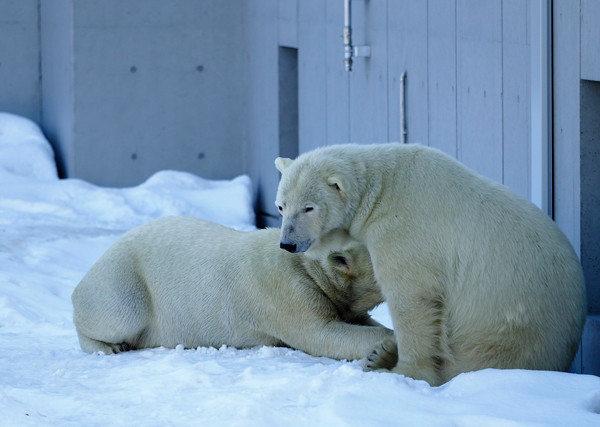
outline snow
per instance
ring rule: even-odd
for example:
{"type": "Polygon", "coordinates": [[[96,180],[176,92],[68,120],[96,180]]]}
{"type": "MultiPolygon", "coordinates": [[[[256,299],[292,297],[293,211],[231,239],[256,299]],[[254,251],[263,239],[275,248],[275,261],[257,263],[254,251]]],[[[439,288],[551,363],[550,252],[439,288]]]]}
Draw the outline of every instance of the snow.
{"type": "MultiPolygon", "coordinates": [[[[161,171],[137,187],[120,189],[99,187],[76,179],[58,180],[52,150],[37,126],[28,120],[0,113],[0,426],[141,425],[302,425],[353,426],[421,425],[425,426],[600,425],[600,377],[551,372],[491,369],[463,374],[439,388],[430,387],[426,383],[390,373],[363,372],[359,363],[314,357],[288,348],[264,347],[240,350],[229,347],[184,350],[159,348],[112,355],[86,354],[80,350],[72,320],[71,292],[95,260],[126,230],[160,216],[175,214],[196,216],[244,230],[254,229],[250,178],[242,176],[229,181],[209,181],[184,172],[161,171]]],[[[376,318],[389,326],[389,317],[384,306],[375,311],[376,318]]]]}

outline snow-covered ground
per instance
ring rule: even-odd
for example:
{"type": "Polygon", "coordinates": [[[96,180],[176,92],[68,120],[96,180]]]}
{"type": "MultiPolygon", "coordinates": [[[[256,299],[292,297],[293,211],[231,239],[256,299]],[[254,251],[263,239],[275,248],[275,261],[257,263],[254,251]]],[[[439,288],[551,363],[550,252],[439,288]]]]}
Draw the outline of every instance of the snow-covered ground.
{"type": "MultiPolygon", "coordinates": [[[[447,425],[469,426],[524,425],[600,426],[600,377],[551,372],[486,370],[461,375],[442,387],[432,388],[423,382],[388,373],[363,372],[357,362],[337,361],[283,348],[266,347],[242,350],[226,347],[189,350],[160,348],[112,355],[87,355],[80,350],[72,320],[71,293],[82,276],[109,245],[126,230],[155,218],[173,214],[197,216],[240,229],[254,229],[250,180],[245,175],[230,181],[208,181],[187,173],[168,171],[159,172],[138,187],[121,189],[101,188],[79,180],[58,180],[52,150],[38,128],[27,120],[0,113],[0,426],[191,425],[324,425],[328,426],[447,425]]],[[[389,318],[384,307],[375,312],[375,317],[389,325],[389,318]]]]}

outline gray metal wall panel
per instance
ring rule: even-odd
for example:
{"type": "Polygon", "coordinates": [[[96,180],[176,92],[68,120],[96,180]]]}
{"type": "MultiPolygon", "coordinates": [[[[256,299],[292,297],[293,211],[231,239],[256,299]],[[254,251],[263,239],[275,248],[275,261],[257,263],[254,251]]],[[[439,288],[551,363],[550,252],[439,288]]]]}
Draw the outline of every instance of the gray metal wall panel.
{"type": "Polygon", "coordinates": [[[0,0],[0,64],[0,110],[27,117],[37,122],[40,122],[41,96],[40,60],[38,0],[0,0]]]}
{"type": "Polygon", "coordinates": [[[343,52],[341,40],[343,3],[307,1],[299,3],[300,151],[347,140],[364,143],[399,139],[399,77],[403,70],[407,71],[405,102],[409,142],[419,142],[437,147],[457,157],[469,166],[528,197],[530,189],[530,99],[529,90],[531,46],[528,39],[529,3],[516,0],[496,0],[492,2],[430,0],[426,2],[416,0],[368,2],[352,1],[353,44],[371,46],[371,58],[354,57],[354,71],[345,74],[341,67],[343,52]],[[345,126],[351,130],[346,135],[345,126]]]}
{"type": "MultiPolygon", "coordinates": [[[[386,24],[387,11],[387,1],[354,1],[352,5],[353,44],[356,46],[367,45],[371,47],[371,56],[367,58],[361,57],[355,58],[352,72],[350,76],[350,141],[362,143],[385,142],[389,141],[388,130],[388,86],[387,31],[386,24]]],[[[340,59],[344,50],[340,49],[340,59]]]]}
{"type": "Polygon", "coordinates": [[[350,124],[349,83],[350,75],[345,70],[343,60],[343,47],[341,41],[343,17],[342,1],[326,1],[326,80],[327,130],[326,139],[328,144],[334,144],[351,142],[350,133],[350,124]]]}
{"type": "Polygon", "coordinates": [[[439,149],[454,157],[457,157],[457,96],[456,92],[457,76],[456,33],[456,0],[429,0],[428,9],[428,113],[429,120],[428,125],[429,145],[439,149]]]}
{"type": "Polygon", "coordinates": [[[581,79],[600,81],[600,27],[598,20],[600,17],[600,1],[596,0],[581,0],[581,79]]]}
{"type": "Polygon", "coordinates": [[[531,121],[530,78],[531,74],[530,63],[530,48],[528,29],[530,20],[528,3],[521,0],[502,0],[502,93],[503,173],[503,183],[524,197],[530,199],[531,179],[530,165],[531,121]]]}
{"type": "Polygon", "coordinates": [[[321,0],[301,0],[299,4],[298,17],[299,21],[298,38],[299,106],[300,134],[299,140],[301,153],[327,144],[326,136],[327,132],[327,95],[326,72],[326,48],[325,44],[326,36],[325,25],[326,3],[321,0]]]}
{"type": "Polygon", "coordinates": [[[416,0],[400,1],[388,1],[388,49],[387,53],[389,64],[389,133],[392,140],[400,141],[399,120],[399,78],[403,71],[407,72],[405,83],[405,108],[406,126],[408,130],[407,142],[419,143],[427,145],[429,140],[428,129],[428,13],[427,2],[416,0]]]}
{"type": "Polygon", "coordinates": [[[457,9],[458,105],[458,158],[469,167],[499,182],[503,181],[502,118],[502,10],[500,1],[488,2],[481,2],[477,0],[459,0],[457,9]]]}
{"type": "Polygon", "coordinates": [[[580,168],[579,164],[580,150],[579,144],[580,126],[579,122],[580,78],[580,40],[579,7],[570,0],[553,0],[553,61],[555,65],[553,72],[553,147],[554,169],[553,173],[554,183],[554,219],[565,233],[578,253],[580,249],[580,168]]]}
{"type": "Polygon", "coordinates": [[[252,178],[256,197],[256,208],[260,224],[264,226],[278,226],[280,222],[278,213],[274,206],[276,191],[279,179],[279,174],[274,165],[274,159],[279,156],[278,147],[279,127],[277,122],[278,112],[278,24],[278,15],[277,0],[265,0],[260,2],[244,3],[246,50],[244,56],[246,66],[243,74],[247,75],[246,102],[246,137],[249,157],[248,172],[252,178]]]}
{"type": "Polygon", "coordinates": [[[427,145],[428,138],[427,119],[428,88],[427,83],[427,2],[415,0],[401,1],[389,1],[387,21],[388,32],[387,49],[388,73],[388,134],[390,140],[400,141],[400,77],[403,72],[407,71],[404,90],[406,123],[408,129],[407,142],[416,142],[427,145]]]}
{"type": "MultiPolygon", "coordinates": [[[[579,4],[574,5],[571,0],[553,0],[553,7],[553,160],[554,219],[569,239],[578,254],[580,254],[580,169],[579,161],[580,151],[579,143],[580,125],[579,121],[580,79],[580,16],[579,4]]],[[[574,372],[581,372],[584,358],[582,349],[571,367],[574,372]]],[[[584,331],[584,341],[581,348],[586,347],[586,331],[584,331]]]]}

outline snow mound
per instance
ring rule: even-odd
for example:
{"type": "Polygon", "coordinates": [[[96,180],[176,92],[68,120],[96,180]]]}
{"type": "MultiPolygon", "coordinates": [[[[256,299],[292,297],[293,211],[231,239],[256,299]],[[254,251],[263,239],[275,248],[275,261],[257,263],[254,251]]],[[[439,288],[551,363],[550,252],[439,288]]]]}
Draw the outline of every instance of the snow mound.
{"type": "Polygon", "coordinates": [[[53,150],[38,126],[30,120],[10,114],[0,112],[0,183],[13,180],[19,177],[27,177],[39,180],[58,180],[53,150]]]}
{"type": "Polygon", "coordinates": [[[104,251],[126,230],[160,216],[178,214],[196,216],[244,230],[255,228],[249,177],[242,176],[229,181],[209,181],[183,172],[161,171],[137,187],[121,189],[102,188],[79,180],[57,180],[50,147],[33,123],[4,113],[0,117],[0,425],[5,426],[196,425],[377,426],[400,425],[441,426],[468,426],[547,425],[600,426],[600,377],[550,372],[485,370],[461,375],[442,387],[432,388],[424,382],[389,373],[363,372],[359,363],[313,357],[287,348],[265,347],[241,350],[228,347],[185,350],[158,348],[107,356],[86,354],[80,349],[72,319],[70,295],[81,278],[104,251]]]}

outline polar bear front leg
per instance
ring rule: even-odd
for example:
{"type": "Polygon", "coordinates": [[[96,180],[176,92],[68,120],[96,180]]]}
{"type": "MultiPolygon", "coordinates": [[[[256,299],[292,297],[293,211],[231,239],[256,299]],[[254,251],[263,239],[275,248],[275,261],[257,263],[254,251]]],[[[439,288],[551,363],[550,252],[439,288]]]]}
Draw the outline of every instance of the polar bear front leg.
{"type": "Polygon", "coordinates": [[[440,383],[437,373],[428,362],[423,363],[419,366],[398,363],[398,346],[395,340],[386,340],[377,345],[363,363],[365,371],[389,371],[413,378],[425,380],[431,385],[439,385],[440,383]]]}
{"type": "Polygon", "coordinates": [[[424,263],[411,260],[406,262],[398,262],[399,270],[390,270],[386,274],[380,275],[378,280],[388,305],[393,323],[397,347],[395,352],[389,349],[389,344],[377,349],[379,355],[374,356],[373,366],[388,367],[395,355],[398,361],[391,371],[416,379],[425,380],[431,385],[438,385],[442,383],[444,364],[448,359],[448,354],[444,351],[446,338],[444,334],[445,314],[445,305],[443,288],[435,271],[423,268],[424,263]]]}
{"type": "Polygon", "coordinates": [[[384,369],[385,370],[391,370],[397,365],[398,359],[398,349],[396,339],[387,339],[376,346],[366,359],[364,366],[366,370],[371,371],[384,369]]]}
{"type": "MultiPolygon", "coordinates": [[[[341,321],[326,321],[315,316],[315,320],[311,322],[304,321],[299,327],[279,333],[279,338],[289,346],[305,352],[314,356],[322,356],[342,360],[358,360],[366,358],[375,346],[386,340],[393,340],[394,332],[384,326],[367,326],[352,324],[341,321]]],[[[300,325],[296,321],[293,325],[300,325]]]]}

